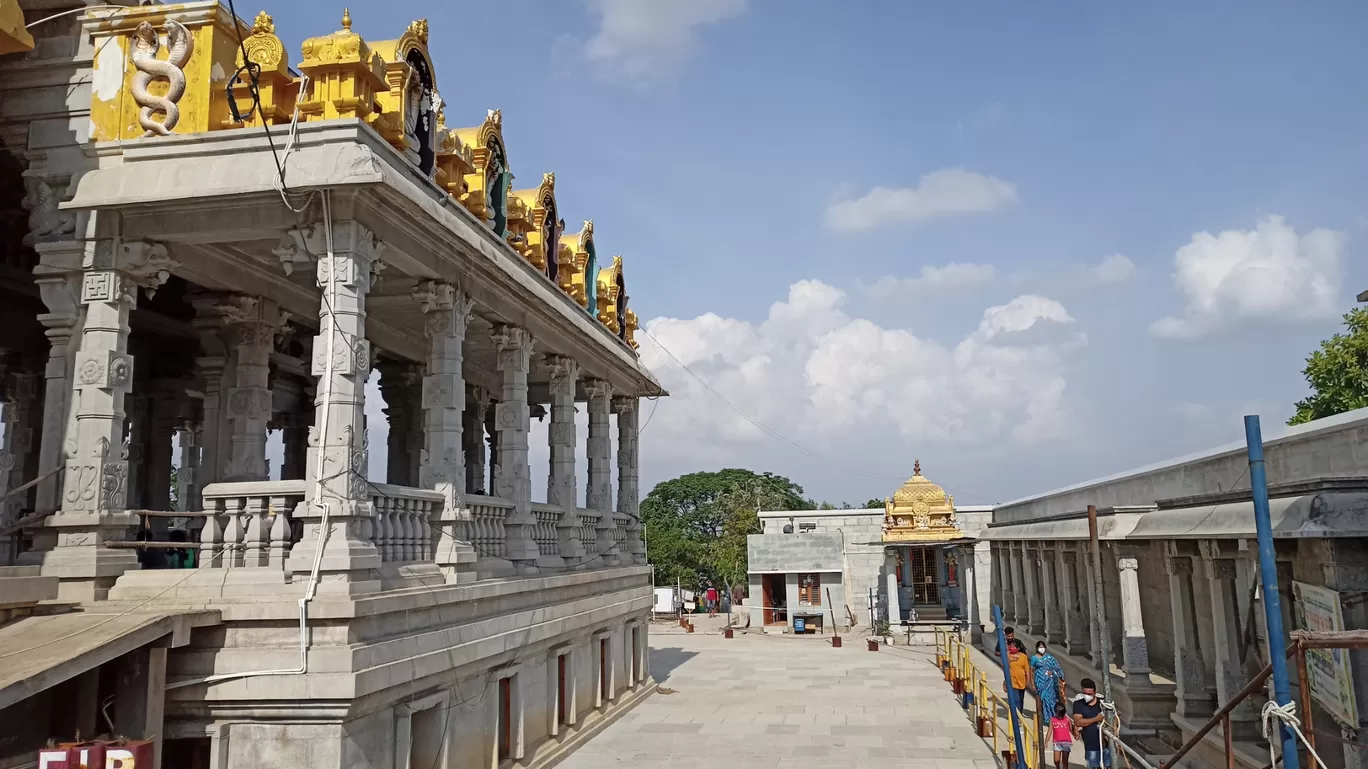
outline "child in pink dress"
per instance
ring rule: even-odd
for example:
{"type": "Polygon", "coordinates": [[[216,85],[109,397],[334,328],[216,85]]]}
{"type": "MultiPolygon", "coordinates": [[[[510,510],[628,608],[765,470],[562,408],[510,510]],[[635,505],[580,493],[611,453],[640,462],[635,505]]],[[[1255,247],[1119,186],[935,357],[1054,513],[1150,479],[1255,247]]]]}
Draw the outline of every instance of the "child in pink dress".
{"type": "Polygon", "coordinates": [[[1065,707],[1062,703],[1056,706],[1055,712],[1049,723],[1051,738],[1053,745],[1053,761],[1056,769],[1067,769],[1069,762],[1069,755],[1074,737],[1074,725],[1072,720],[1067,717],[1065,707]]]}

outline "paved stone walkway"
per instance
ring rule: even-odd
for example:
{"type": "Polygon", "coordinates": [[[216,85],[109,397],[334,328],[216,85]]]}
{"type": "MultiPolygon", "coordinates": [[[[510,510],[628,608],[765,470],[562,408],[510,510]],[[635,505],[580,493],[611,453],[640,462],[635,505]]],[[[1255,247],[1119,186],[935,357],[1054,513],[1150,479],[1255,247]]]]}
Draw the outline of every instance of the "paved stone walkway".
{"type": "Polygon", "coordinates": [[[848,638],[845,648],[833,649],[826,638],[790,638],[741,634],[730,641],[715,635],[668,635],[652,633],[651,668],[657,682],[677,693],[654,695],[559,764],[565,769],[604,769],[609,766],[648,769],[770,769],[798,767],[805,769],[887,769],[894,766],[927,769],[996,769],[997,763],[933,666],[934,658],[867,652],[863,638],[848,638]]]}

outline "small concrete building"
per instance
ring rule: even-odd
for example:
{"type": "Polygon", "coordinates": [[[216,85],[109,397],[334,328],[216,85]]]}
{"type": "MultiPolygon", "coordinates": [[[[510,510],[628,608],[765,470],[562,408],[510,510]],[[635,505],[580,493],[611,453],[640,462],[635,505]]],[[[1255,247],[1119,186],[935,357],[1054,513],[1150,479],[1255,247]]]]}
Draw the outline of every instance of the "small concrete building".
{"type": "Polygon", "coordinates": [[[840,510],[762,511],[759,515],[764,532],[748,537],[751,624],[757,627],[793,629],[798,618],[805,625],[872,628],[886,621],[894,628],[916,620],[963,620],[975,634],[980,632],[989,586],[977,576],[987,572],[989,553],[974,538],[991,513],[991,507],[956,507],[944,490],[921,475],[919,461],[912,476],[880,509],[840,510]]]}
{"type": "MultiPolygon", "coordinates": [[[[1166,736],[1170,741],[1189,738],[1268,663],[1267,631],[1260,587],[1256,536],[1246,445],[1242,442],[997,505],[981,538],[991,545],[992,598],[1020,637],[1048,640],[1072,685],[1085,676],[1101,681],[1103,618],[1111,655],[1112,687],[1125,734],[1166,736]],[[1101,595],[1093,582],[1086,507],[1096,505],[1101,552],[1101,595]]],[[[1263,439],[1279,585],[1285,629],[1368,629],[1368,445],[1368,408],[1296,426],[1271,428],[1263,439]]],[[[1332,767],[1368,768],[1368,752],[1360,735],[1368,734],[1368,652],[1353,651],[1312,663],[1311,679],[1318,750],[1332,767]]],[[[1259,741],[1259,702],[1250,701],[1233,712],[1232,731],[1237,764],[1253,769],[1267,764],[1267,750],[1259,741]]],[[[1192,755],[1212,766],[1226,766],[1219,724],[1192,755]]]]}

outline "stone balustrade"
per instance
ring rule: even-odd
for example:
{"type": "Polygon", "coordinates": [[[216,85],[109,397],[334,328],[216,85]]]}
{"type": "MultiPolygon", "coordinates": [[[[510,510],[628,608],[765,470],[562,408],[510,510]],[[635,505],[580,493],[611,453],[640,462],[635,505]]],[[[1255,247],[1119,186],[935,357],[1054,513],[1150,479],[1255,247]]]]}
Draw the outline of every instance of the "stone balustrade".
{"type": "Polygon", "coordinates": [[[484,495],[466,494],[466,504],[470,511],[470,519],[467,531],[467,538],[479,558],[506,558],[507,552],[505,521],[514,508],[513,502],[484,495]]]}
{"type": "Polygon", "coordinates": [[[580,540],[584,545],[584,556],[586,560],[590,560],[597,555],[596,541],[597,537],[597,528],[601,515],[598,511],[581,508],[578,511],[581,525],[579,531],[580,540]]]}
{"type": "Polygon", "coordinates": [[[559,507],[544,503],[533,503],[531,507],[536,521],[533,533],[533,539],[537,546],[540,556],[560,556],[560,545],[557,524],[564,513],[559,507]]]}
{"type": "Polygon", "coordinates": [[[295,539],[290,516],[296,506],[305,500],[307,484],[304,480],[216,483],[206,486],[201,492],[206,514],[200,534],[202,568],[263,568],[283,570],[286,557],[295,539]]]}
{"type": "MultiPolygon", "coordinates": [[[[444,515],[445,496],[439,492],[389,484],[371,484],[371,500],[375,511],[369,535],[385,564],[433,561],[439,539],[443,536],[468,541],[481,559],[507,559],[505,522],[515,508],[510,501],[483,495],[466,494],[466,515],[444,515]]],[[[206,485],[202,493],[206,515],[200,536],[202,561],[206,568],[260,568],[283,569],[293,543],[300,537],[292,515],[296,506],[304,503],[309,489],[303,480],[279,481],[220,483],[206,485]]],[[[555,504],[533,503],[533,538],[540,556],[553,557],[561,555],[560,526],[567,512],[555,504]]],[[[598,528],[602,512],[578,508],[579,526],[573,530],[584,547],[584,562],[596,561],[598,528]]],[[[622,563],[632,563],[628,540],[634,535],[631,515],[612,513],[614,551],[622,563]]]]}
{"type": "Polygon", "coordinates": [[[434,551],[434,533],[441,524],[441,515],[445,502],[445,496],[439,492],[389,484],[371,484],[375,518],[372,540],[385,563],[394,563],[432,560],[434,551]]]}
{"type": "Polygon", "coordinates": [[[628,549],[628,539],[630,532],[632,520],[631,516],[621,513],[613,513],[614,527],[613,534],[614,544],[614,550],[618,564],[629,564],[633,561],[628,549]]]}

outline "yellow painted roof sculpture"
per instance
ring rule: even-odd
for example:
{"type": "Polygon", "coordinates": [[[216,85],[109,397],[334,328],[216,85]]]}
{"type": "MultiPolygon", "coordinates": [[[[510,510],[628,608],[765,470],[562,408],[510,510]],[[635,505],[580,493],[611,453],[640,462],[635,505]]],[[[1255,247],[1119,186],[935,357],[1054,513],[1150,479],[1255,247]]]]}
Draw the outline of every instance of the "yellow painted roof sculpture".
{"type": "Polygon", "coordinates": [[[883,542],[935,542],[948,541],[961,538],[963,534],[956,519],[953,498],[941,487],[922,476],[919,459],[914,461],[914,474],[891,497],[885,500],[885,518],[883,528],[883,542]]]}
{"type": "MultiPolygon", "coordinates": [[[[433,32],[425,18],[409,22],[398,37],[370,43],[355,28],[350,8],[341,8],[339,29],[305,39],[293,66],[270,14],[263,9],[248,24],[215,0],[160,5],[89,7],[82,21],[98,53],[93,67],[90,120],[92,142],[135,142],[168,136],[338,120],[360,120],[458,204],[488,226],[530,265],[628,346],[635,349],[636,313],[628,308],[621,256],[606,266],[595,257],[593,224],[587,221],[578,233],[566,233],[554,174],[544,174],[538,186],[514,191],[499,109],[488,110],[479,125],[463,128],[447,127],[459,105],[444,103],[438,91],[438,75],[429,47],[433,32]]],[[[0,0],[0,50],[29,45],[13,0],[0,0]]]]}

